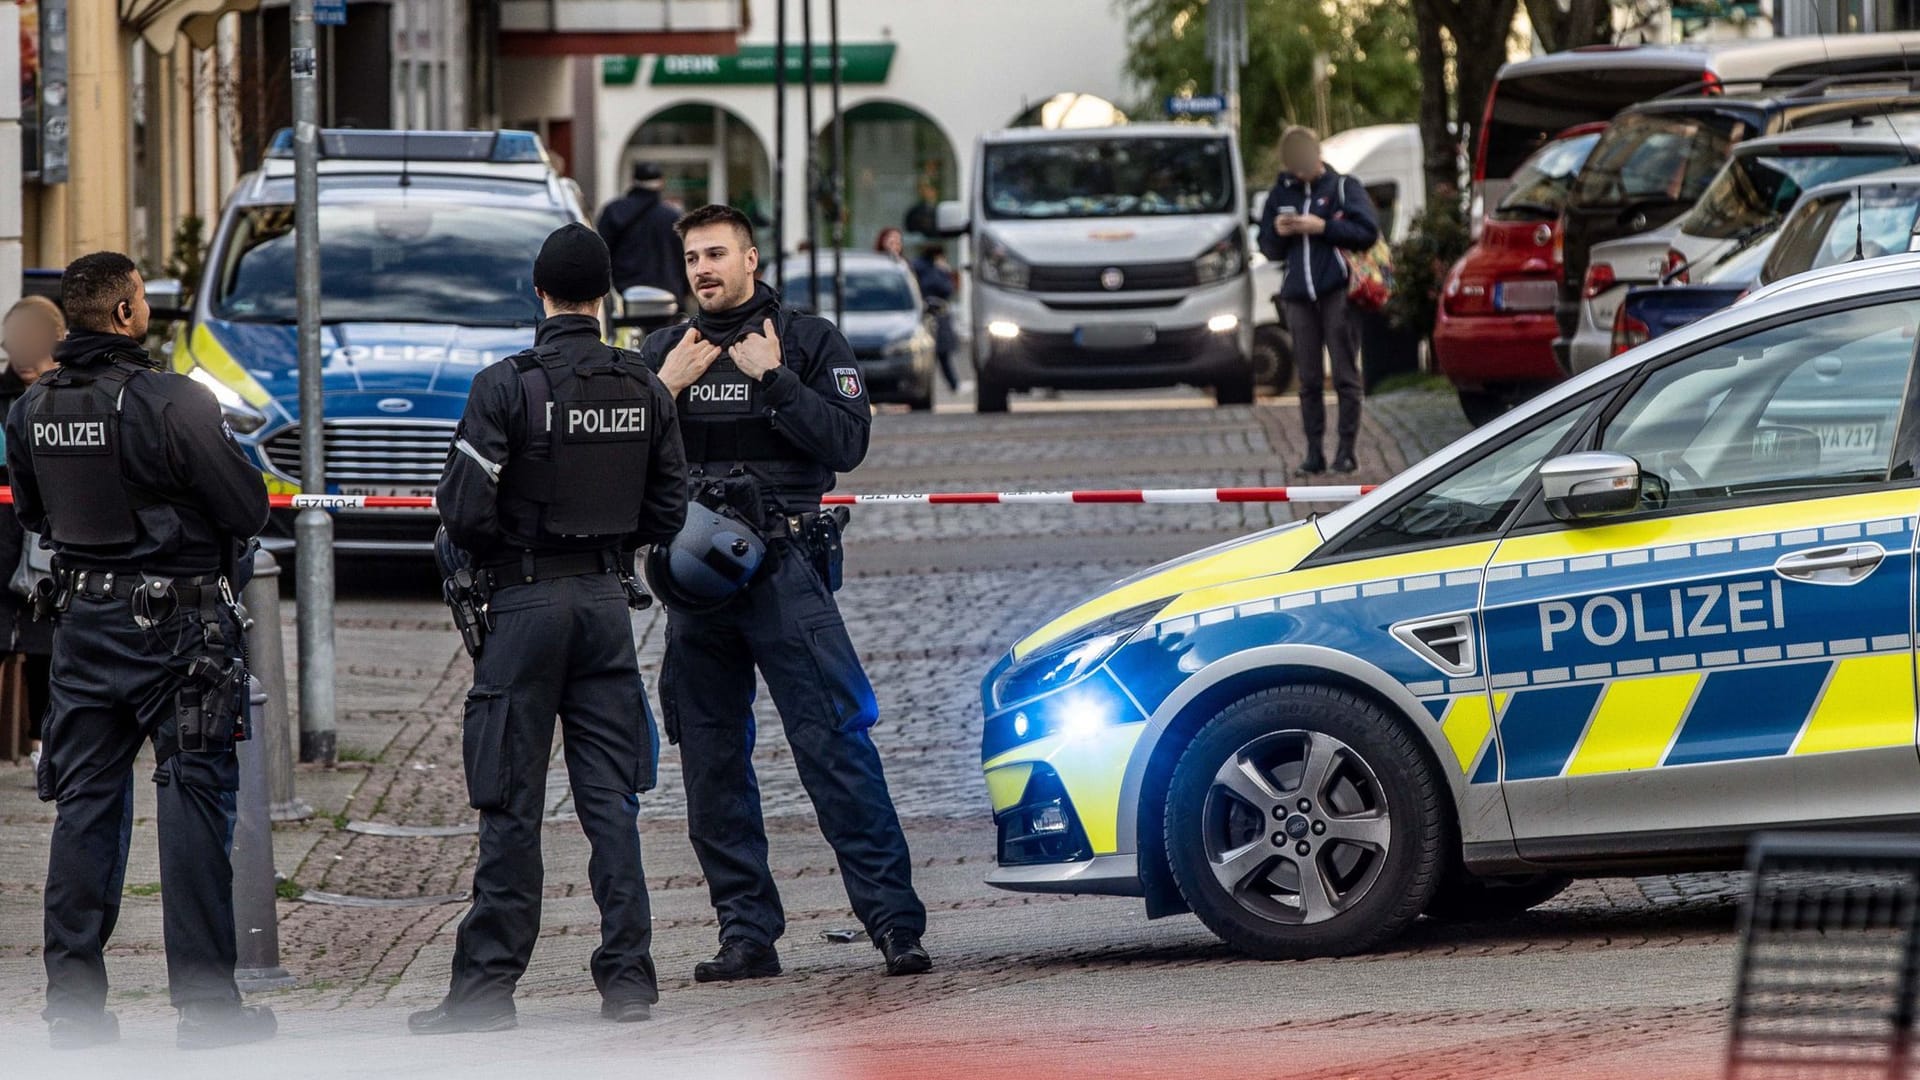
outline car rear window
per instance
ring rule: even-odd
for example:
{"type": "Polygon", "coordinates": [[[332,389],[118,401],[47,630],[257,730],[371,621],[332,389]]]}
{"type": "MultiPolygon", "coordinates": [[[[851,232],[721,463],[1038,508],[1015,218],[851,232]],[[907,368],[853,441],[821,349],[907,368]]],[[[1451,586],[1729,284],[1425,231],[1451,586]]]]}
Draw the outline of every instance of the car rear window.
{"type": "Polygon", "coordinates": [[[1644,201],[1692,203],[1705,191],[1735,143],[1752,134],[1746,122],[1736,116],[1718,112],[1689,114],[1639,113],[1622,116],[1606,130],[1582,167],[1568,200],[1571,206],[1586,209],[1624,207],[1644,201]]]}
{"type": "Polygon", "coordinates": [[[1763,271],[1762,282],[1769,282],[1812,269],[1909,251],[1914,246],[1916,219],[1920,219],[1920,187],[1904,185],[1881,185],[1819,197],[1795,211],[1783,228],[1781,237],[1763,271]]]}
{"type": "Polygon", "coordinates": [[[1608,120],[1623,108],[1700,79],[1700,69],[1669,66],[1637,67],[1630,59],[1615,55],[1595,55],[1593,66],[1511,75],[1499,81],[1491,95],[1486,128],[1476,164],[1476,176],[1492,179],[1510,178],[1522,163],[1556,133],[1582,123],[1608,120]]]}
{"type": "MultiPolygon", "coordinates": [[[[912,287],[903,271],[862,271],[847,271],[844,276],[846,310],[851,312],[915,311],[918,306],[912,287]]],[[[803,269],[798,277],[788,276],[784,298],[788,305],[801,310],[816,310],[814,279],[805,276],[803,269]]],[[[833,279],[823,274],[818,282],[821,299],[831,308],[833,294],[833,279]]]]}
{"type": "Polygon", "coordinates": [[[1550,142],[1525,161],[1514,174],[1512,186],[1490,216],[1495,220],[1511,221],[1552,220],[1559,215],[1576,176],[1600,137],[1599,131],[1550,142]]]}
{"type": "Polygon", "coordinates": [[[1816,185],[1907,164],[1907,155],[1897,151],[1846,152],[1833,148],[1808,147],[1792,151],[1762,152],[1736,155],[1683,220],[1680,228],[1685,234],[1715,239],[1730,238],[1773,227],[1791,208],[1805,190],[1816,185]]]}

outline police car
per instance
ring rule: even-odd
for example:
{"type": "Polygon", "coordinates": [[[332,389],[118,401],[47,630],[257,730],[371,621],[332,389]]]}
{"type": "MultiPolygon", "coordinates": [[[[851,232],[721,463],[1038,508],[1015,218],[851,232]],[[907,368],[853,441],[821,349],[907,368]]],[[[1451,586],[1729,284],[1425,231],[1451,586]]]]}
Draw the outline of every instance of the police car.
{"type": "MultiPolygon", "coordinates": [[[[320,136],[321,307],[328,493],[431,496],[474,375],[485,366],[531,345],[541,310],[531,282],[533,258],[552,229],[586,218],[574,183],[556,174],[538,137],[528,132],[426,132],[326,130],[320,136]]],[[[213,389],[242,448],[262,470],[272,493],[298,492],[301,468],[293,214],[293,148],[289,131],[273,140],[260,170],[242,179],[223,212],[190,317],[181,323],[172,346],[173,366],[213,389]]],[[[341,512],[336,519],[336,549],[349,553],[429,552],[435,520],[431,511],[341,512]]],[[[277,511],[265,539],[270,548],[292,546],[292,514],[277,511]]]]}
{"type": "Polygon", "coordinates": [[[1920,823],[1913,626],[1920,406],[1912,376],[1920,318],[1920,256],[1901,256],[1794,277],[1560,386],[1337,511],[1198,552],[1123,581],[1022,638],[985,678],[984,771],[999,833],[994,885],[1012,890],[1141,896],[1151,917],[1190,910],[1239,950],[1269,958],[1340,954],[1379,946],[1421,915],[1466,918],[1512,913],[1552,897],[1572,877],[1736,866],[1753,831],[1777,827],[1911,828],[1920,823]]]}

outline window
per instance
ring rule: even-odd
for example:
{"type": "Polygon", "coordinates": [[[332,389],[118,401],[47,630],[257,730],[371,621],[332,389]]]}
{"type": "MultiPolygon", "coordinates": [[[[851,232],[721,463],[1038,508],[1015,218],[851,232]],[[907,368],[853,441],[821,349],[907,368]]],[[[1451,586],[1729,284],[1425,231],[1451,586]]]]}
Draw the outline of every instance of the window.
{"type": "Polygon", "coordinates": [[[1341,549],[1348,554],[1426,542],[1463,540],[1496,533],[1517,506],[1528,483],[1549,453],[1565,438],[1586,409],[1570,408],[1567,412],[1447,476],[1412,497],[1369,526],[1341,549]]]}
{"type": "Polygon", "coordinates": [[[1604,430],[1600,447],[1634,457],[1654,483],[1649,484],[1648,509],[1728,501],[1764,493],[1799,494],[1885,481],[1912,362],[1920,303],[1906,301],[1824,315],[1774,328],[1695,354],[1657,371],[1636,390],[1604,430]]]}
{"type": "Polygon", "coordinates": [[[1743,238],[1769,229],[1783,217],[1805,191],[1815,185],[1907,164],[1908,156],[1899,151],[1842,153],[1824,145],[1810,144],[1769,153],[1736,154],[1681,223],[1686,234],[1716,239],[1743,238]]]}
{"type": "Polygon", "coordinates": [[[1641,201],[1673,201],[1691,203],[1698,198],[1720,168],[1735,141],[1747,135],[1746,125],[1738,118],[1718,113],[1694,116],[1642,112],[1621,117],[1606,130],[1577,174],[1570,203],[1579,208],[1624,207],[1641,201]]]}
{"type": "Polygon", "coordinates": [[[1229,143],[1215,138],[1116,136],[1052,141],[1006,143],[987,147],[984,167],[987,216],[994,218],[1086,218],[1143,215],[1212,214],[1231,212],[1234,196],[1229,143]]]}
{"type": "Polygon", "coordinates": [[[1864,188],[1841,209],[1811,262],[1810,268],[1817,268],[1908,251],[1913,239],[1916,211],[1920,209],[1920,189],[1864,188]]]}
{"type": "Polygon", "coordinates": [[[1560,214],[1576,176],[1600,137],[1598,131],[1550,142],[1526,161],[1514,175],[1511,188],[1490,215],[1491,219],[1505,221],[1553,221],[1560,214]]]}

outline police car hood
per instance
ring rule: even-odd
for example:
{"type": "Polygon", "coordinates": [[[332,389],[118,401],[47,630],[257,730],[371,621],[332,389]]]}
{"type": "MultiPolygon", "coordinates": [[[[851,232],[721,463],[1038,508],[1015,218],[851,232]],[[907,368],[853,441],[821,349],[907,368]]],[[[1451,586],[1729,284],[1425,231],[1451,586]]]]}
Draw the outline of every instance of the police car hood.
{"type": "Polygon", "coordinates": [[[1105,591],[1073,607],[1015,644],[1013,651],[1018,659],[1049,643],[1108,615],[1160,601],[1163,605],[1184,593],[1256,578],[1282,575],[1291,570],[1324,541],[1314,520],[1294,522],[1226,542],[1165,562],[1114,584],[1105,591]]]}
{"type": "MultiPolygon", "coordinates": [[[[477,327],[424,323],[326,323],[322,328],[323,387],[329,396],[366,394],[410,403],[409,410],[390,404],[387,411],[412,411],[430,399],[444,399],[457,417],[475,375],[483,368],[533,344],[533,327],[477,327]]],[[[297,412],[298,384],[297,329],[291,324],[231,322],[209,318],[204,335],[195,335],[195,352],[210,345],[223,351],[291,414],[297,412]]]]}
{"type": "Polygon", "coordinates": [[[1239,227],[1236,215],[1180,215],[1044,220],[993,219],[986,230],[1024,260],[1041,265],[1120,265],[1193,259],[1239,227]]]}

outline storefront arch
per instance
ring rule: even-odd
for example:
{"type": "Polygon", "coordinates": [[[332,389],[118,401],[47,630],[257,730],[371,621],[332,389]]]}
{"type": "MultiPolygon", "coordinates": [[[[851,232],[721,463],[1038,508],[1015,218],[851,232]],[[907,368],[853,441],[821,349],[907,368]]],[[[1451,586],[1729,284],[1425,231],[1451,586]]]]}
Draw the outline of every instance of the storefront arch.
{"type": "MultiPolygon", "coordinates": [[[[882,228],[903,228],[910,244],[923,239],[932,226],[932,207],[941,200],[960,198],[959,161],[953,141],[938,122],[920,110],[901,102],[883,99],[866,101],[843,110],[847,159],[844,167],[845,243],[850,248],[871,248],[882,228]]],[[[831,117],[817,135],[816,152],[822,176],[829,169],[833,126],[831,117]]],[[[822,247],[831,241],[823,234],[822,247]]],[[[830,223],[822,220],[823,233],[830,223]]]]}
{"type": "Polygon", "coordinates": [[[666,178],[665,198],[685,209],[719,201],[739,208],[759,225],[771,224],[773,198],[771,161],[765,140],[752,124],[736,113],[714,102],[693,100],[676,102],[651,113],[637,125],[620,154],[617,177],[623,191],[634,164],[642,159],[658,165],[666,178]]]}

